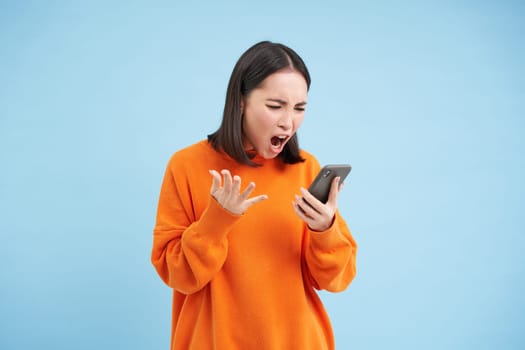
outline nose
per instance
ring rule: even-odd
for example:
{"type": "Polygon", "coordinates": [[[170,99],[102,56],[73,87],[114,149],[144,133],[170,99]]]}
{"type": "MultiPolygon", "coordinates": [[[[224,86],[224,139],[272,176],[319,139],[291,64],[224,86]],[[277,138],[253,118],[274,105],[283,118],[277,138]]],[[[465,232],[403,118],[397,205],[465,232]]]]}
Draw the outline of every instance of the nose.
{"type": "Polygon", "coordinates": [[[279,122],[278,126],[284,130],[287,131],[293,128],[293,112],[291,111],[287,111],[289,112],[285,112],[279,121],[279,122]]]}

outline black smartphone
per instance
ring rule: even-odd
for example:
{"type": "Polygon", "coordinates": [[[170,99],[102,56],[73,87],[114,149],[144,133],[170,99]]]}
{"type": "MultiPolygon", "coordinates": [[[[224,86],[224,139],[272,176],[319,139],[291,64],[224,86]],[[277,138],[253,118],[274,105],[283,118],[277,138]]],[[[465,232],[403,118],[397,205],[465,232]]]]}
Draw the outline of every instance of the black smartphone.
{"type": "Polygon", "coordinates": [[[318,174],[312,183],[308,190],[310,193],[323,203],[327,202],[330,190],[331,185],[334,178],[338,176],[340,177],[340,183],[342,183],[350,172],[352,168],[349,164],[331,164],[323,167],[318,174]]]}

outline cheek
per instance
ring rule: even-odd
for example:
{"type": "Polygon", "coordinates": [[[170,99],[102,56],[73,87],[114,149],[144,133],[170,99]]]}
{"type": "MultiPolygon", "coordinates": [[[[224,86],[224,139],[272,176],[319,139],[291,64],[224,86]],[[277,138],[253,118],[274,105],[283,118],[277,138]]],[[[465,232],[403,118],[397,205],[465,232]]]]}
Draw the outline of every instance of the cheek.
{"type": "Polygon", "coordinates": [[[249,113],[245,114],[245,117],[243,125],[243,132],[254,141],[256,139],[263,133],[267,131],[267,129],[271,127],[271,119],[267,114],[262,111],[256,110],[250,110],[249,113]]]}
{"type": "Polygon", "coordinates": [[[302,115],[296,117],[294,121],[294,128],[297,129],[300,127],[304,119],[304,114],[300,114],[302,115]]]}
{"type": "Polygon", "coordinates": [[[272,114],[265,111],[260,111],[256,116],[256,122],[259,128],[265,129],[270,128],[272,128],[277,122],[277,118],[273,115],[272,114]]]}

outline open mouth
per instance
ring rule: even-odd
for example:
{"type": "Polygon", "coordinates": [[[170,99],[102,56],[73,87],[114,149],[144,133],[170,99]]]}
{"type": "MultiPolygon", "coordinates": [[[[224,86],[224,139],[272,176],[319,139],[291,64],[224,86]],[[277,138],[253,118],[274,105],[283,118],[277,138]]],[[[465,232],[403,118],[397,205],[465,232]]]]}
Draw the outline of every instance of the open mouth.
{"type": "Polygon", "coordinates": [[[287,136],[282,136],[282,135],[280,136],[274,136],[271,138],[271,142],[272,148],[277,149],[283,148],[282,147],[287,139],[287,136]]]}

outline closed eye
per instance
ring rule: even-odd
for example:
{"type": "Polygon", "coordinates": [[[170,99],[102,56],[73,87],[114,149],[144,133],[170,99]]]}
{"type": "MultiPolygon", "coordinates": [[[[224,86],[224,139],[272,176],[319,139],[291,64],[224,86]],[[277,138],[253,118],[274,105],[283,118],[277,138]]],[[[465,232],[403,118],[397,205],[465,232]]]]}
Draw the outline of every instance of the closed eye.
{"type": "Polygon", "coordinates": [[[279,105],[267,105],[268,108],[273,109],[278,109],[282,107],[279,105]]]}

